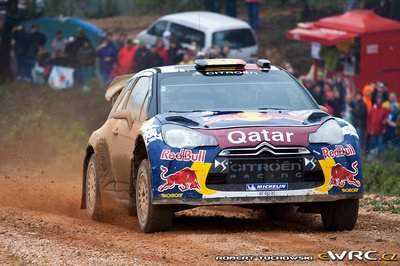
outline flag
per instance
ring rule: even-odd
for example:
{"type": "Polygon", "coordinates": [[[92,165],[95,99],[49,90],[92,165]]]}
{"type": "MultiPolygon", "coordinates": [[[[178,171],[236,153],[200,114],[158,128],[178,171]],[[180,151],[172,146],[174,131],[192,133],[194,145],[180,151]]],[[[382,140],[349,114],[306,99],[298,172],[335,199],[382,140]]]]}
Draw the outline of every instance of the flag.
{"type": "Polygon", "coordinates": [[[49,86],[53,88],[54,89],[64,89],[71,88],[73,85],[74,80],[73,77],[74,69],[72,68],[63,67],[59,66],[53,66],[49,77],[48,82],[49,86]]]}

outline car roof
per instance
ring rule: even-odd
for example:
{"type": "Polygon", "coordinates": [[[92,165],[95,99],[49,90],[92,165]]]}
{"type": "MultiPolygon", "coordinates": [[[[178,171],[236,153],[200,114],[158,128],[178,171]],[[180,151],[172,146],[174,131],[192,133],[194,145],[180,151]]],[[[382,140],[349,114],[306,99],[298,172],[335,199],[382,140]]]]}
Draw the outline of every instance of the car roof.
{"type": "MultiPolygon", "coordinates": [[[[189,64],[187,65],[174,65],[158,67],[156,68],[160,70],[158,71],[161,73],[173,73],[189,71],[195,71],[195,65],[193,64],[189,64]]],[[[245,71],[248,70],[262,70],[262,68],[261,68],[255,64],[246,64],[243,70],[245,71]]],[[[271,71],[284,70],[280,68],[272,65],[271,65],[270,71],[273,70],[271,71]]]]}
{"type": "Polygon", "coordinates": [[[206,11],[193,11],[191,12],[185,12],[172,14],[161,17],[159,20],[166,20],[189,26],[190,27],[202,30],[206,30],[205,29],[214,31],[231,29],[244,28],[251,28],[247,22],[234,18],[228,16],[206,11]]]}

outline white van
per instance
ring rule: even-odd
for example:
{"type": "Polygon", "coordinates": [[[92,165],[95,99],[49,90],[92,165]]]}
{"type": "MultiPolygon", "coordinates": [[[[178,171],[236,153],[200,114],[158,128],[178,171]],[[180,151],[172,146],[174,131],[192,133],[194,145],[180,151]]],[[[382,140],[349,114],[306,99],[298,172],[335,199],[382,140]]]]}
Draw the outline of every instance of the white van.
{"type": "Polygon", "coordinates": [[[173,38],[182,44],[190,44],[191,41],[196,41],[204,51],[213,45],[221,47],[228,45],[230,49],[230,57],[239,58],[249,62],[254,62],[257,60],[258,46],[255,34],[247,22],[237,19],[216,13],[201,11],[186,12],[167,15],[160,18],[149,27],[138,35],[137,38],[143,40],[146,44],[151,45],[155,43],[157,37],[162,37],[164,31],[170,31],[173,38]]]}

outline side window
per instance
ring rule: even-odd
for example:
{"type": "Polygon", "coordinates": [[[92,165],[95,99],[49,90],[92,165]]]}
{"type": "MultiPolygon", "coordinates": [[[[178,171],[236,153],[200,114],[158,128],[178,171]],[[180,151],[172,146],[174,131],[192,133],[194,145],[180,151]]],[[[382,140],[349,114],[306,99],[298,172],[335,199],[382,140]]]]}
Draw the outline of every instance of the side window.
{"type": "Polygon", "coordinates": [[[115,111],[116,112],[117,112],[123,109],[124,103],[126,103],[126,100],[129,94],[130,93],[126,93],[123,97],[121,101],[119,103],[115,111]]]}
{"type": "Polygon", "coordinates": [[[253,34],[250,29],[237,29],[233,30],[221,31],[214,33],[213,34],[212,41],[213,45],[215,45],[221,47],[221,48],[227,45],[229,48],[234,49],[239,49],[245,47],[254,46],[256,43],[253,34]]]}
{"type": "Polygon", "coordinates": [[[205,36],[204,32],[191,28],[181,25],[173,23],[171,23],[171,27],[170,28],[172,36],[173,37],[180,43],[184,43],[189,44],[193,41],[196,41],[197,43],[200,47],[204,47],[205,40],[205,36]]]}
{"type": "Polygon", "coordinates": [[[136,78],[132,80],[123,88],[123,89],[119,95],[117,96],[114,96],[114,98],[116,97],[116,100],[112,99],[113,103],[113,106],[111,111],[109,115],[109,119],[111,117],[113,113],[122,109],[122,107],[126,101],[126,96],[131,89],[131,88],[135,82],[136,78]]]}
{"type": "Polygon", "coordinates": [[[139,122],[144,122],[148,116],[147,109],[148,105],[149,97],[146,97],[143,105],[142,108],[139,120],[139,122]]]}
{"type": "Polygon", "coordinates": [[[136,122],[140,121],[141,115],[142,107],[144,104],[149,89],[150,79],[149,77],[141,77],[137,82],[134,87],[129,99],[127,103],[126,109],[130,112],[132,116],[132,120],[136,122]]]}
{"type": "Polygon", "coordinates": [[[156,23],[148,30],[148,34],[157,36],[161,37],[163,33],[166,29],[167,25],[167,21],[160,21],[156,23]]]}

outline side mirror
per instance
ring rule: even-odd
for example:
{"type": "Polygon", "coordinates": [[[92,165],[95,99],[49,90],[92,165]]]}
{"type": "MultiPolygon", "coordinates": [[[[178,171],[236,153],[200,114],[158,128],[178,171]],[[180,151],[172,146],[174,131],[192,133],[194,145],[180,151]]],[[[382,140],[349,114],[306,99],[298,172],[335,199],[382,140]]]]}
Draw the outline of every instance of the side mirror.
{"type": "Polygon", "coordinates": [[[328,110],[325,106],[319,105],[319,109],[327,113],[328,113],[328,110]]]}
{"type": "Polygon", "coordinates": [[[122,119],[126,120],[129,128],[130,130],[132,127],[133,123],[132,119],[131,114],[129,111],[125,110],[121,110],[116,112],[112,115],[112,118],[117,119],[122,119]]]}

